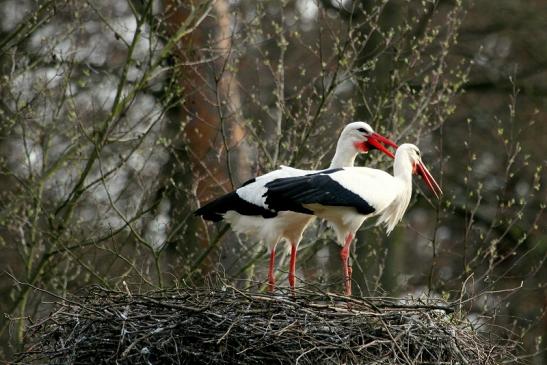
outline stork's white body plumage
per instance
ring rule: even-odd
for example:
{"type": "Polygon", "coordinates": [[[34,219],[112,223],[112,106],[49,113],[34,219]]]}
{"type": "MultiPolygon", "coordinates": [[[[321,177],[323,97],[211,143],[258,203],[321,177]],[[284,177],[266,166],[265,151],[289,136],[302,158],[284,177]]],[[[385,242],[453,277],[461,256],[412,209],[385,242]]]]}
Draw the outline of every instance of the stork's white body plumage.
{"type": "Polygon", "coordinates": [[[306,228],[315,218],[314,216],[288,211],[276,212],[270,209],[265,202],[265,195],[267,190],[265,185],[270,182],[282,178],[303,176],[315,171],[307,170],[301,170],[286,166],[281,166],[281,168],[256,178],[255,181],[239,188],[235,192],[241,199],[270,211],[276,213],[276,216],[271,218],[258,215],[249,215],[241,214],[235,210],[229,210],[224,215],[224,220],[229,223],[234,231],[251,236],[260,241],[268,244],[269,251],[274,250],[278,242],[284,239],[290,242],[300,242],[303,234],[306,228]]]}
{"type": "MultiPolygon", "coordinates": [[[[315,216],[287,210],[283,211],[272,209],[266,202],[267,184],[280,179],[301,177],[318,171],[302,170],[282,165],[281,168],[251,180],[238,189],[219,198],[197,210],[196,214],[204,217],[204,219],[216,221],[223,219],[229,223],[234,231],[252,236],[268,245],[270,253],[269,281],[271,290],[274,284],[273,270],[276,246],[282,240],[287,240],[291,245],[291,260],[289,272],[289,280],[291,287],[294,287],[294,277],[296,254],[297,247],[307,226],[314,220],[315,216]]],[[[353,166],[356,155],[361,152],[366,152],[371,149],[378,149],[392,157],[392,153],[379,143],[397,147],[393,142],[374,132],[368,124],[363,122],[354,122],[347,125],[341,133],[330,168],[337,168],[353,166]]]]}
{"type": "Polygon", "coordinates": [[[311,209],[316,216],[326,220],[336,232],[339,243],[343,243],[348,232],[356,232],[365,220],[372,217],[379,216],[378,223],[385,223],[388,235],[400,220],[404,211],[410,202],[411,188],[405,182],[381,170],[363,167],[354,167],[340,170],[329,175],[332,180],[337,182],[343,188],[356,194],[374,208],[374,212],[366,215],[358,213],[353,207],[341,206],[325,206],[318,204],[303,205],[311,209]]]}

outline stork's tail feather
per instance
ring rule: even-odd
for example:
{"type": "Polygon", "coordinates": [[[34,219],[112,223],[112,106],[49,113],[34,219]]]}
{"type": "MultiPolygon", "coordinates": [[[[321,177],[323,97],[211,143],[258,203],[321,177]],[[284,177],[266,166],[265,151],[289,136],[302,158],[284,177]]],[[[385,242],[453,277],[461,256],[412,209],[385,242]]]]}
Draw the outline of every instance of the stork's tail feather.
{"type": "Polygon", "coordinates": [[[195,211],[194,214],[197,216],[202,216],[206,220],[217,222],[221,221],[223,219],[223,215],[235,205],[236,199],[240,199],[235,192],[231,192],[216,199],[206,204],[195,211]]]}
{"type": "Polygon", "coordinates": [[[270,218],[276,216],[278,212],[271,211],[242,199],[235,191],[224,195],[208,203],[195,211],[194,214],[203,217],[203,219],[217,222],[222,220],[225,213],[229,211],[234,211],[242,215],[253,216],[262,216],[266,218],[270,218]]]}

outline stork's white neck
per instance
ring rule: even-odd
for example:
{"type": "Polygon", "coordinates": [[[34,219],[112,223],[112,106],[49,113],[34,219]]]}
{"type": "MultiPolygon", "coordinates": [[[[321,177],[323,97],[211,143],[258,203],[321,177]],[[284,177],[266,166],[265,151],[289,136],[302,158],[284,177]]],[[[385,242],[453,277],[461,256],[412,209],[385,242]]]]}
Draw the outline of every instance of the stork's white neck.
{"type": "Polygon", "coordinates": [[[394,178],[400,182],[401,189],[399,193],[400,198],[401,202],[405,202],[405,205],[408,205],[412,192],[412,178],[413,164],[408,153],[408,150],[399,148],[396,152],[393,167],[393,172],[394,178]]]}
{"type": "Polygon", "coordinates": [[[393,172],[394,178],[398,183],[398,189],[392,202],[380,215],[379,222],[387,224],[386,225],[388,235],[393,230],[396,225],[402,218],[409,204],[412,193],[412,163],[408,154],[408,150],[399,148],[396,152],[393,167],[393,172]]]}
{"type": "Polygon", "coordinates": [[[354,145],[346,138],[340,138],[338,142],[335,154],[331,162],[330,167],[331,168],[351,167],[354,166],[354,162],[357,155],[358,151],[354,145]]]}
{"type": "Polygon", "coordinates": [[[400,180],[406,185],[412,188],[412,172],[413,166],[411,161],[406,150],[402,150],[399,148],[396,152],[393,165],[393,174],[395,178],[400,180]]]}

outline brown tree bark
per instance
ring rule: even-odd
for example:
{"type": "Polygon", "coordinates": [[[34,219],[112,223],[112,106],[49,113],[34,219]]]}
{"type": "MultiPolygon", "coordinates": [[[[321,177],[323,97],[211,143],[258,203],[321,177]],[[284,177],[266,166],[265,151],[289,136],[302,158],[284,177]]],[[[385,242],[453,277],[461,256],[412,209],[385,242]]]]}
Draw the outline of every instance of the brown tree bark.
{"type": "MultiPolygon", "coordinates": [[[[201,220],[191,219],[191,211],[184,207],[194,208],[232,189],[250,177],[253,153],[245,139],[246,135],[242,117],[239,85],[235,74],[227,67],[232,61],[232,25],[233,21],[228,2],[224,0],[218,0],[208,3],[213,7],[205,21],[189,35],[181,39],[175,55],[182,98],[180,111],[177,117],[180,122],[177,135],[179,150],[174,151],[169,166],[174,169],[169,174],[174,181],[184,187],[184,192],[177,188],[169,197],[172,208],[171,218],[175,222],[184,222],[187,228],[180,232],[174,240],[183,251],[195,252],[195,245],[199,246],[197,257],[190,263],[192,268],[200,267],[208,271],[201,263],[205,252],[208,257],[211,243],[218,244],[218,237],[209,237],[207,226],[201,220]],[[195,200],[194,204],[188,204],[188,200],[195,200]]],[[[193,10],[204,4],[203,0],[191,0],[182,4],[176,0],[167,0],[165,10],[169,29],[173,32],[191,16],[193,10]]],[[[208,259],[204,261],[211,264],[216,261],[208,259]]]]}

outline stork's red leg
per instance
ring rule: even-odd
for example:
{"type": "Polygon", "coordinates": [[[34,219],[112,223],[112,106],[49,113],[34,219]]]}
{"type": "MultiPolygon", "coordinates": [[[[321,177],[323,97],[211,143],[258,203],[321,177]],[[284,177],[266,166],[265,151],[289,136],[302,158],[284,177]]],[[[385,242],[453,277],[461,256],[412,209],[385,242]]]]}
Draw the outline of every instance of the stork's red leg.
{"type": "Polygon", "coordinates": [[[295,283],[295,278],[296,262],[297,248],[295,244],[291,242],[291,254],[290,261],[289,274],[289,278],[288,276],[290,286],[293,293],[294,295],[295,283]]]}
{"type": "Polygon", "coordinates": [[[353,239],[353,234],[351,233],[346,236],[344,247],[341,249],[340,256],[342,261],[344,277],[344,284],[345,292],[344,290],[345,295],[350,296],[352,291],[351,290],[351,280],[352,270],[349,264],[349,259],[351,243],[353,239]]]}
{"type": "Polygon", "coordinates": [[[275,277],[274,273],[275,261],[275,247],[273,247],[270,254],[268,277],[269,291],[273,292],[275,288],[275,277]]]}

